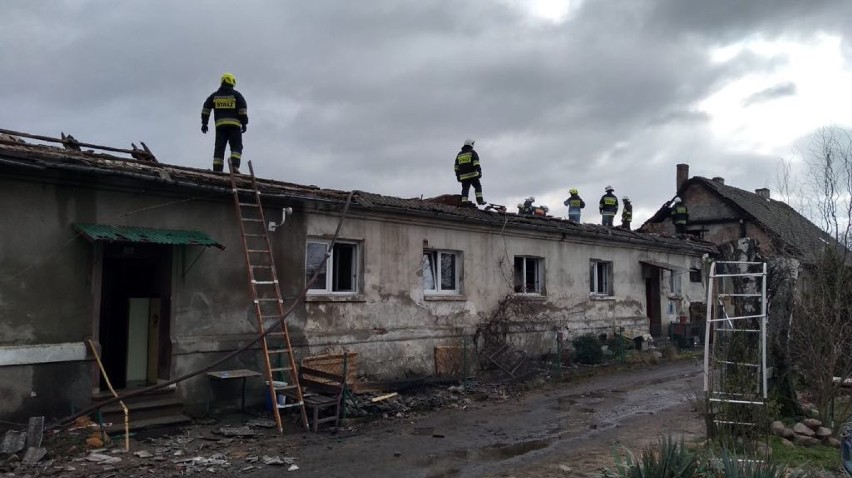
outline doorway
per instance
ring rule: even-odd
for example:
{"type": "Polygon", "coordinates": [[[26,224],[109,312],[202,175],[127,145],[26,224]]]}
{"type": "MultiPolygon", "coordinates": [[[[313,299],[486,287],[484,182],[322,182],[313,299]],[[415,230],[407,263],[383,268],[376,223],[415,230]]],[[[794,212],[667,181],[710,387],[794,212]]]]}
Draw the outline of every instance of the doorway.
{"type": "Polygon", "coordinates": [[[660,269],[652,266],[644,265],[644,269],[646,300],[646,310],[649,321],[649,332],[651,336],[656,338],[662,336],[661,315],[661,300],[660,295],[661,291],[660,284],[660,269]]]}
{"type": "MultiPolygon", "coordinates": [[[[169,313],[170,307],[172,250],[170,246],[133,243],[110,243],[104,245],[99,330],[99,338],[104,367],[114,387],[123,389],[147,386],[169,378],[170,362],[170,340],[169,313]]],[[[105,379],[100,377],[101,390],[107,389],[105,379]]]]}

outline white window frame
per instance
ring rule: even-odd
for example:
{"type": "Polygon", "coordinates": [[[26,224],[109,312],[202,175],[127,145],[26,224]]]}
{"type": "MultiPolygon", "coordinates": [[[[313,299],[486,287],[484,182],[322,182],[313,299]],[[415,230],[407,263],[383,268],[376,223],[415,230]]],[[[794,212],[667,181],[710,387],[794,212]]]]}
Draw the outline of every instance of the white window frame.
{"type": "Polygon", "coordinates": [[[421,258],[421,271],[423,274],[421,286],[425,295],[460,295],[462,279],[461,274],[461,268],[463,257],[462,253],[459,251],[435,249],[424,249],[421,258]],[[453,289],[445,289],[441,288],[442,280],[442,269],[441,265],[444,256],[450,256],[454,257],[454,273],[455,279],[453,289]],[[427,288],[427,274],[422,270],[426,267],[425,258],[428,254],[431,258],[430,262],[434,265],[434,270],[431,272],[433,284],[433,288],[427,288]]]}
{"type": "Polygon", "coordinates": [[[546,291],[544,281],[545,277],[544,272],[544,258],[533,256],[521,256],[515,256],[513,264],[514,293],[517,295],[544,295],[546,291]],[[536,277],[533,290],[526,290],[526,280],[528,269],[530,263],[534,264],[536,277]],[[522,260],[520,283],[518,281],[516,264],[518,260],[522,260]],[[519,291],[519,287],[523,289],[519,291]]]}
{"type": "MultiPolygon", "coordinates": [[[[351,290],[334,290],[334,279],[337,275],[337,271],[335,267],[335,249],[331,251],[328,259],[324,265],[325,273],[325,280],[323,284],[319,279],[307,293],[310,295],[354,295],[359,293],[361,244],[355,241],[339,241],[335,242],[335,248],[349,246],[354,247],[354,252],[352,255],[350,267],[352,272],[351,281],[352,286],[351,290]]],[[[305,255],[305,277],[306,283],[310,278],[308,275],[308,249],[315,244],[323,245],[323,256],[331,242],[327,240],[317,239],[308,239],[306,244],[305,255]]]]}
{"type": "Polygon", "coordinates": [[[683,295],[683,274],[682,274],[675,270],[671,270],[669,276],[669,290],[671,295],[679,297],[683,295]]]}
{"type": "Polygon", "coordinates": [[[590,295],[598,297],[610,297],[614,296],[613,279],[614,281],[614,269],[612,261],[608,261],[596,259],[590,259],[590,295]],[[607,290],[603,291],[598,290],[598,284],[601,273],[605,274],[604,278],[605,284],[607,290]],[[603,272],[601,269],[602,265],[604,268],[603,272]]]}

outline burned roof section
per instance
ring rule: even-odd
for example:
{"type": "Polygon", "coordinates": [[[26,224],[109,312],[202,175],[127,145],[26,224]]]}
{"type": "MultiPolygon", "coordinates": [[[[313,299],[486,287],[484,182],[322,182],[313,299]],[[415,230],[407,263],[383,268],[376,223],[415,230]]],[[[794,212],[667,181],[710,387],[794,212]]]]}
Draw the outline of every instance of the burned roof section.
{"type": "MultiPolygon", "coordinates": [[[[49,138],[0,129],[0,170],[49,170],[118,179],[123,178],[178,188],[201,188],[231,194],[230,179],[228,173],[215,173],[209,170],[173,165],[155,161],[137,159],[140,149],[133,150],[105,147],[74,141],[73,148],[68,148],[67,139],[49,138]],[[24,142],[20,136],[61,144],[57,146],[24,142]],[[130,157],[123,157],[108,153],[123,153],[130,157]]],[[[355,207],[365,210],[431,218],[497,227],[522,229],[607,241],[659,248],[665,248],[696,253],[716,253],[713,243],[695,239],[682,239],[592,224],[578,224],[561,218],[520,215],[512,213],[488,211],[451,205],[453,195],[430,199],[393,197],[365,191],[354,191],[353,202],[355,207]]],[[[317,202],[343,207],[349,192],[260,178],[256,180],[261,192],[272,197],[317,202]]]]}

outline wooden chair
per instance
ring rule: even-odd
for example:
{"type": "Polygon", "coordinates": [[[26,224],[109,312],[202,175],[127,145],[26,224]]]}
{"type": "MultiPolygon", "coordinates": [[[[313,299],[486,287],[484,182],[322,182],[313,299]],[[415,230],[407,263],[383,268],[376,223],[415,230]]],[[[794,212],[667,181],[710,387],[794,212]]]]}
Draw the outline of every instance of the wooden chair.
{"type": "MultiPolygon", "coordinates": [[[[309,420],[312,431],[317,432],[320,423],[334,422],[335,429],[339,424],[340,410],[345,384],[345,376],[311,368],[302,365],[299,370],[299,381],[303,391],[303,398],[305,406],[310,411],[309,420]],[[332,409],[332,413],[320,418],[321,411],[332,409]]],[[[288,397],[295,400],[297,395],[293,392],[288,391],[288,397]]]]}

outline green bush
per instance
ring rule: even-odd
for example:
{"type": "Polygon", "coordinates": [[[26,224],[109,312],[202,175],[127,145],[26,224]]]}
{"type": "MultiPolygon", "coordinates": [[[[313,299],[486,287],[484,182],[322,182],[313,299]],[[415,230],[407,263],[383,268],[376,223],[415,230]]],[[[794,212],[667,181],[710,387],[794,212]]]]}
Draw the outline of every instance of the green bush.
{"type": "Polygon", "coordinates": [[[602,362],[603,358],[603,353],[601,349],[601,342],[594,334],[586,334],[577,337],[572,340],[572,344],[574,349],[574,354],[576,362],[584,364],[597,364],[602,362]]]}
{"type": "Polygon", "coordinates": [[[623,351],[632,350],[635,348],[635,344],[633,340],[626,337],[620,334],[616,334],[608,338],[607,343],[608,347],[613,353],[618,354],[620,349],[619,348],[619,343],[623,351]]]}
{"type": "Polygon", "coordinates": [[[708,461],[686,447],[682,438],[678,443],[669,436],[660,439],[658,443],[644,449],[639,459],[628,449],[623,447],[619,450],[614,451],[615,470],[606,469],[602,475],[607,478],[783,478],[804,477],[808,475],[798,470],[793,471],[771,458],[765,461],[749,460],[741,460],[727,450],[723,450],[721,458],[715,459],[711,457],[708,461]]]}
{"type": "Polygon", "coordinates": [[[624,447],[623,453],[615,453],[616,471],[606,470],[604,476],[614,478],[692,478],[699,475],[699,459],[693,452],[686,447],[682,439],[678,443],[669,436],[660,440],[656,445],[645,448],[642,453],[641,458],[637,460],[633,454],[624,447]]]}
{"type": "Polygon", "coordinates": [[[790,475],[787,469],[784,465],[778,463],[771,459],[765,461],[749,460],[741,460],[724,449],[721,459],[721,462],[715,469],[708,473],[708,477],[729,478],[784,478],[790,476],[797,476],[796,474],[790,475]]]}

